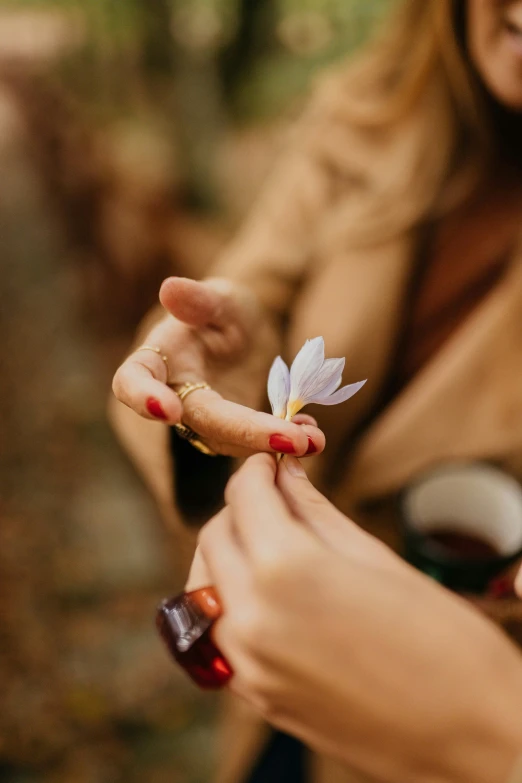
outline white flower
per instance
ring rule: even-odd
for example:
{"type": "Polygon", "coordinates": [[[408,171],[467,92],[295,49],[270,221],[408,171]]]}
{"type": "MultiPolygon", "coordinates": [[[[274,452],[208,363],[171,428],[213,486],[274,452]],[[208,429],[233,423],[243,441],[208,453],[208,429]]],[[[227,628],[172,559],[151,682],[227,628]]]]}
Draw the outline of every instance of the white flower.
{"type": "Polygon", "coordinates": [[[290,391],[290,372],[287,365],[279,355],[274,361],[270,370],[268,381],[268,395],[271,405],[273,414],[278,417],[283,419],[286,417],[287,407],[290,391]]]}
{"type": "Polygon", "coordinates": [[[324,359],[324,341],[321,336],[307,341],[294,360],[290,371],[280,356],[275,359],[270,370],[268,382],[268,395],[274,415],[280,418],[290,420],[306,405],[312,403],[324,405],[333,405],[346,401],[360,390],[366,381],[359,382],[340,388],[345,363],[345,359],[324,359]]]}

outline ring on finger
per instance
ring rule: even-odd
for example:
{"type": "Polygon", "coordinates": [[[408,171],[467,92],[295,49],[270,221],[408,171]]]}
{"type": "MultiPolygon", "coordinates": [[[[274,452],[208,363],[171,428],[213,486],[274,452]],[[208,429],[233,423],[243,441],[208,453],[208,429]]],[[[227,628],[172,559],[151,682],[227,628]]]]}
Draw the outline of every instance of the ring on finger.
{"type": "Polygon", "coordinates": [[[200,382],[194,383],[190,382],[186,382],[178,386],[180,387],[175,389],[176,384],[168,384],[171,386],[182,402],[192,393],[198,390],[208,390],[212,391],[211,386],[205,382],[200,382]]]}
{"type": "MultiPolygon", "coordinates": [[[[174,429],[180,437],[186,440],[195,448],[202,453],[208,456],[217,456],[217,453],[210,448],[200,437],[197,433],[182,423],[174,424],[174,429]]],[[[192,383],[190,382],[185,382],[176,389],[171,383],[171,386],[182,402],[185,400],[188,395],[197,390],[212,390],[211,386],[205,382],[192,383]]]]}
{"type": "Polygon", "coordinates": [[[207,456],[217,456],[217,453],[210,448],[200,437],[197,433],[182,423],[172,425],[176,432],[181,438],[189,442],[196,449],[207,456]]]}
{"type": "Polygon", "coordinates": [[[168,383],[169,375],[170,375],[168,359],[159,346],[144,344],[135,349],[135,353],[142,351],[151,351],[157,354],[161,358],[165,365],[167,373],[167,385],[168,383]]]}

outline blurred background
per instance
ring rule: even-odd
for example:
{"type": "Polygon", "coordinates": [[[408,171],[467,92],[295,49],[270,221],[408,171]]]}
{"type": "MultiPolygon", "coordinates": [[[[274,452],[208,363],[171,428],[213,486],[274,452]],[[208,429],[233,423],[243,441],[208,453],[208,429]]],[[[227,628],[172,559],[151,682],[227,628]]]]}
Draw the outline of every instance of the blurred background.
{"type": "Polygon", "coordinates": [[[160,281],[170,273],[200,277],[250,205],[279,146],[282,132],[298,111],[311,78],[322,67],[358,47],[392,0],[39,0],[0,0],[0,460],[0,783],[207,783],[212,768],[215,698],[200,694],[168,659],[152,627],[157,602],[181,586],[175,543],[138,477],[117,444],[105,416],[112,374],[127,350],[139,320],[156,300],[160,281]]]}

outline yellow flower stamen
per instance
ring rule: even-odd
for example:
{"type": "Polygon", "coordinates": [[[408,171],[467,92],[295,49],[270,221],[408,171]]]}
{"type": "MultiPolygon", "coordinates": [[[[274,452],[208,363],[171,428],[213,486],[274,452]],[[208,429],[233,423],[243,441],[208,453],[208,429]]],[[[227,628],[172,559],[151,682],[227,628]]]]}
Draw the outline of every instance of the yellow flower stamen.
{"type": "Polygon", "coordinates": [[[296,400],[288,403],[287,411],[286,420],[290,421],[304,406],[304,401],[300,399],[296,400]]]}

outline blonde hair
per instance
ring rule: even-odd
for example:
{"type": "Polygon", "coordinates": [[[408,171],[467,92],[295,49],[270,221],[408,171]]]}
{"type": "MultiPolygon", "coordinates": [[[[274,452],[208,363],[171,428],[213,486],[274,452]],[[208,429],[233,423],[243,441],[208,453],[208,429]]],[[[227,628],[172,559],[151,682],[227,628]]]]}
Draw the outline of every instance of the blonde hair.
{"type": "Polygon", "coordinates": [[[486,97],[465,53],[465,0],[404,0],[379,34],[356,60],[321,81],[312,113],[312,143],[330,167],[334,166],[343,177],[352,179],[357,195],[339,208],[331,225],[343,226],[352,241],[383,240],[398,232],[435,218],[453,209],[471,195],[486,175],[494,154],[495,146],[486,97]]]}

